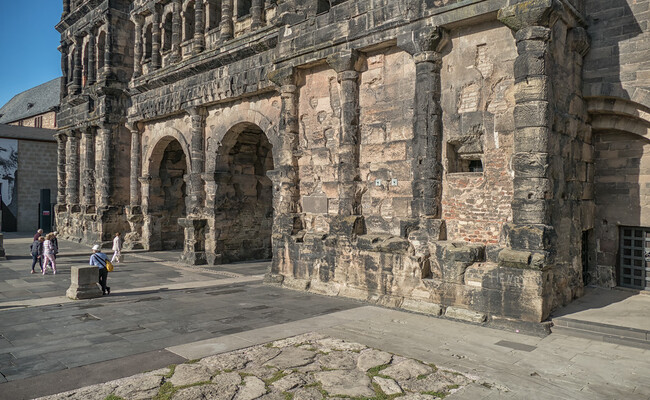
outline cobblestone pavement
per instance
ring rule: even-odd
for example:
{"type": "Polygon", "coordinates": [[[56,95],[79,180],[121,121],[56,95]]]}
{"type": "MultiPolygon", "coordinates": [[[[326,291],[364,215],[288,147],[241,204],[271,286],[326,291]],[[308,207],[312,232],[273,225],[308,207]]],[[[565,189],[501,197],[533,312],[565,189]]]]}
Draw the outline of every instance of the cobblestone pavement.
{"type": "Polygon", "coordinates": [[[500,390],[488,382],[482,382],[458,372],[443,369],[436,366],[368,347],[358,343],[341,340],[314,333],[310,333],[180,364],[138,375],[42,398],[40,400],[102,400],[112,395],[116,398],[132,399],[167,398],[177,400],[212,399],[309,400],[352,398],[381,399],[398,396],[405,400],[426,400],[443,398],[460,390],[469,384],[481,384],[487,389],[500,390]]]}

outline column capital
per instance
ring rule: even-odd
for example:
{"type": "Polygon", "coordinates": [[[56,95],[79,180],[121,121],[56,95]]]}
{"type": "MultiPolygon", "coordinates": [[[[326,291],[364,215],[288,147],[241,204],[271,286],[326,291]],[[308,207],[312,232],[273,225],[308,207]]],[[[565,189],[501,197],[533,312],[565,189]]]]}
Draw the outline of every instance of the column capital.
{"type": "Polygon", "coordinates": [[[144,17],[140,14],[131,14],[130,19],[136,26],[142,26],[144,23],[144,17]]]}
{"type": "Polygon", "coordinates": [[[361,67],[361,58],[359,52],[355,50],[351,49],[346,49],[339,52],[329,55],[326,60],[330,67],[336,71],[337,73],[341,73],[347,71],[359,71],[361,67]]]}
{"type": "Polygon", "coordinates": [[[541,26],[548,27],[552,22],[554,12],[562,10],[563,6],[559,1],[553,0],[525,0],[513,5],[502,8],[498,12],[497,18],[505,25],[516,32],[524,28],[535,26],[541,26]]]}
{"type": "Polygon", "coordinates": [[[63,133],[69,138],[79,138],[79,134],[80,130],[76,129],[71,129],[63,133]]]}
{"type": "Polygon", "coordinates": [[[207,117],[207,111],[206,107],[200,106],[193,106],[188,108],[187,107],[186,112],[193,118],[203,118],[207,117]]]}
{"type": "Polygon", "coordinates": [[[449,35],[447,30],[438,26],[429,26],[411,31],[398,36],[397,41],[397,46],[403,50],[414,56],[420,53],[426,53],[430,52],[441,53],[449,42],[449,35]]]}
{"type": "Polygon", "coordinates": [[[134,133],[141,134],[143,130],[143,126],[142,122],[134,121],[128,121],[126,125],[127,129],[132,133],[134,133]]]}
{"type": "Polygon", "coordinates": [[[268,79],[280,88],[288,86],[295,86],[297,82],[297,78],[296,69],[292,66],[286,66],[274,70],[268,73],[268,79]]]}

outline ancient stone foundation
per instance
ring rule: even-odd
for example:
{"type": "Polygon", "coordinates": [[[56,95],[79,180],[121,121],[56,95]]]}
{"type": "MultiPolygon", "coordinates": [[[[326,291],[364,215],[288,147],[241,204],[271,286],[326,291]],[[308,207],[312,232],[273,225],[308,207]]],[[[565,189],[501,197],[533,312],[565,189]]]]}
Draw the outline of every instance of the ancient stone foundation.
{"type": "MultiPolygon", "coordinates": [[[[552,310],[576,298],[590,279],[611,284],[617,263],[618,213],[602,204],[610,196],[635,189],[595,174],[617,165],[609,146],[620,137],[594,134],[609,129],[645,136],[650,96],[644,97],[642,77],[621,87],[599,85],[617,73],[588,62],[591,41],[602,47],[611,46],[598,22],[590,27],[589,9],[581,0],[451,1],[372,0],[125,1],[69,3],[59,25],[65,87],[59,119],[59,185],[57,221],[62,237],[88,243],[109,242],[116,231],[122,232],[126,248],[179,251],[181,260],[190,264],[211,264],[254,259],[274,259],[266,281],[289,288],[357,298],[384,305],[479,322],[497,319],[543,322],[552,310]],[[635,92],[624,101],[609,103],[602,98],[626,97],[625,90],[635,92]],[[596,199],[594,184],[600,182],[603,197],[596,199]],[[616,115],[616,122],[606,121],[605,115],[616,115]]],[[[636,283],[635,235],[645,230],[622,230],[631,240],[621,273],[636,283]]],[[[626,10],[627,5],[600,5],[597,14],[608,8],[626,10]]],[[[641,34],[629,20],[629,40],[641,34]]],[[[639,225],[639,220],[629,217],[624,224],[639,225]]],[[[620,63],[630,49],[622,45],[620,63]]]]}

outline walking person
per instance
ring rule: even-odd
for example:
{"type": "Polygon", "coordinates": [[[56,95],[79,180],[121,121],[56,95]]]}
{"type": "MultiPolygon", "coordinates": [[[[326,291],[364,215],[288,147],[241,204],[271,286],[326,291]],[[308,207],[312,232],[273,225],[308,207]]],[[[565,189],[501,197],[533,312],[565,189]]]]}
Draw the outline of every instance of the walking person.
{"type": "Polygon", "coordinates": [[[121,233],[117,232],[113,240],[113,244],[112,249],[114,252],[113,257],[112,255],[111,263],[115,262],[118,263],[121,261],[121,253],[122,243],[121,239],[120,234],[121,233]]]}
{"type": "Polygon", "coordinates": [[[45,237],[43,244],[43,251],[44,255],[43,256],[45,260],[43,267],[43,275],[45,275],[47,270],[48,263],[50,263],[54,274],[56,274],[56,268],[55,253],[56,249],[52,241],[53,235],[54,234],[50,233],[45,237]]]}
{"type": "Polygon", "coordinates": [[[108,256],[102,252],[99,245],[95,245],[91,248],[93,253],[91,256],[89,261],[89,265],[93,265],[99,267],[99,283],[102,289],[103,296],[104,295],[110,294],[110,287],[107,286],[107,279],[108,271],[106,267],[106,263],[108,260],[108,256]]]}
{"type": "Polygon", "coordinates": [[[35,273],[34,267],[38,261],[42,273],[43,271],[43,253],[44,249],[43,247],[44,237],[40,236],[39,238],[35,239],[30,247],[31,251],[32,258],[33,260],[31,268],[31,274],[35,273]]]}
{"type": "Polygon", "coordinates": [[[38,229],[35,235],[34,236],[34,241],[38,240],[39,237],[43,236],[43,229],[38,229]]]}
{"type": "Polygon", "coordinates": [[[58,253],[58,239],[57,237],[58,233],[59,232],[55,231],[51,233],[53,236],[51,240],[54,247],[54,257],[56,260],[56,256],[58,253]]]}

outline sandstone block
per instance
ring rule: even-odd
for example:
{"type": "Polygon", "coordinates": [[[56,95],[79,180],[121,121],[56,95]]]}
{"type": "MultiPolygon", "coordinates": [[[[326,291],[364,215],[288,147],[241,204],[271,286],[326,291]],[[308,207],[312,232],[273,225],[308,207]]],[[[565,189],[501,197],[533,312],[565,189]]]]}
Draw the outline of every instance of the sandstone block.
{"type": "Polygon", "coordinates": [[[410,299],[406,298],[402,303],[401,308],[411,311],[421,313],[437,316],[441,315],[442,311],[442,307],[438,304],[419,300],[410,299]]]}
{"type": "Polygon", "coordinates": [[[71,284],[66,293],[66,297],[73,299],[86,299],[100,297],[102,296],[102,291],[99,286],[98,281],[98,267],[94,266],[71,266],[71,284]]]}
{"type": "Polygon", "coordinates": [[[456,319],[477,323],[481,323],[485,322],[487,318],[487,314],[477,312],[462,308],[451,306],[446,308],[445,315],[446,317],[456,319]]]}

